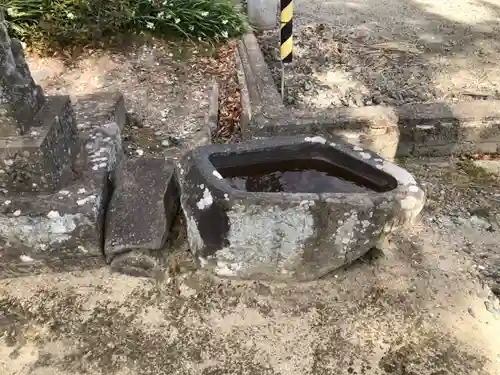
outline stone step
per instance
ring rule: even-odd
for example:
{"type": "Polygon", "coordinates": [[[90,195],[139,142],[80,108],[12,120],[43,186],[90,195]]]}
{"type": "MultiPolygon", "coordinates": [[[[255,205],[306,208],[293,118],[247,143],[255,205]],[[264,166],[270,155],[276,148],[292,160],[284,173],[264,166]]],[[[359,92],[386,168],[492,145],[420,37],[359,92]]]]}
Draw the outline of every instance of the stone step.
{"type": "Polygon", "coordinates": [[[115,176],[115,188],[108,209],[106,217],[104,251],[106,260],[115,270],[130,274],[139,274],[146,275],[158,268],[160,262],[157,251],[162,250],[165,246],[173,221],[178,212],[179,206],[178,189],[174,176],[174,164],[162,158],[151,158],[126,159],[117,169],[115,176]],[[126,269],[135,269],[131,273],[126,269]]]}

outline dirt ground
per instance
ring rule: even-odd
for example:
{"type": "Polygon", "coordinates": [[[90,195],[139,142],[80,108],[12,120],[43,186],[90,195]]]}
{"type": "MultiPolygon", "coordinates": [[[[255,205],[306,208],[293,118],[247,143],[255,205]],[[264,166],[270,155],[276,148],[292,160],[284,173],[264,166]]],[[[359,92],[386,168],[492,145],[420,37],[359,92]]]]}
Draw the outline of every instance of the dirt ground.
{"type": "Polygon", "coordinates": [[[98,91],[119,91],[125,96],[126,106],[132,120],[125,130],[124,144],[128,157],[175,155],[179,149],[193,147],[192,142],[203,128],[203,124],[209,105],[209,97],[216,79],[220,89],[222,135],[239,127],[239,113],[233,102],[239,102],[239,93],[234,89],[237,85],[234,70],[234,42],[219,48],[208,46],[156,41],[139,46],[131,45],[127,51],[86,51],[76,58],[26,56],[33,75],[48,95],[60,94],[69,95],[74,99],[98,91]]]}
{"type": "Polygon", "coordinates": [[[36,276],[2,281],[0,285],[0,331],[3,337],[0,347],[0,373],[18,375],[142,374],[146,375],[177,374],[196,375],[249,374],[313,375],[340,374],[454,375],[463,374],[500,375],[500,306],[485,282],[480,281],[481,273],[488,265],[488,257],[498,257],[500,206],[490,205],[492,197],[498,199],[497,184],[490,176],[466,164],[456,165],[454,161],[436,165],[414,165],[409,167],[421,178],[426,178],[431,198],[420,223],[410,230],[397,235],[379,251],[375,251],[349,267],[316,282],[301,284],[275,284],[221,280],[199,271],[172,276],[161,282],[110,274],[107,270],[68,274],[36,276]],[[469,186],[477,186],[479,194],[469,186]]]}
{"type": "MultiPolygon", "coordinates": [[[[398,105],[410,102],[440,100],[480,100],[500,97],[500,66],[497,62],[500,56],[500,42],[497,36],[500,29],[500,0],[447,0],[439,1],[417,0],[355,0],[351,1],[335,0],[295,0],[294,35],[295,40],[294,63],[287,69],[286,90],[286,104],[298,107],[319,108],[383,104],[398,105]]],[[[278,85],[280,80],[280,65],[277,60],[279,43],[277,31],[271,31],[259,36],[261,44],[278,85]]]]}
{"type": "MultiPolygon", "coordinates": [[[[354,264],[316,282],[297,284],[278,284],[221,280],[200,271],[167,274],[163,282],[112,274],[106,269],[67,274],[41,275],[0,281],[0,374],[19,375],[163,375],[279,375],[373,374],[416,375],[500,375],[500,306],[491,289],[497,290],[500,272],[500,201],[498,179],[466,161],[444,160],[441,164],[408,161],[406,166],[426,185],[430,200],[418,225],[396,235],[379,250],[373,251],[354,264]]],[[[49,90],[79,95],[103,88],[123,90],[129,106],[145,125],[130,128],[130,154],[139,156],[162,151],[162,142],[169,137],[186,143],[197,128],[192,124],[206,104],[206,91],[211,85],[214,72],[199,73],[183,59],[177,60],[169,48],[146,48],[131,55],[104,54],[82,59],[72,67],[64,67],[55,59],[40,61],[30,59],[36,78],[49,90]],[[190,110],[185,104],[196,100],[190,110]]],[[[188,257],[185,244],[180,244],[179,257],[188,257]]]]}

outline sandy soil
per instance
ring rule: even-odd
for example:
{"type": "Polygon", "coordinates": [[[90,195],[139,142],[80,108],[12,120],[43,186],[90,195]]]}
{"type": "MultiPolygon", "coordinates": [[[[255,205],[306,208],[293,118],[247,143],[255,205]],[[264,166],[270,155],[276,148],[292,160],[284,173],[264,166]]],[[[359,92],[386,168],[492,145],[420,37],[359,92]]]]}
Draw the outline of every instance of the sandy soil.
{"type": "MultiPolygon", "coordinates": [[[[378,104],[398,105],[409,102],[437,100],[470,100],[490,98],[499,98],[500,82],[497,78],[500,74],[500,67],[497,63],[500,56],[500,43],[497,37],[500,27],[500,0],[449,0],[443,1],[413,0],[360,0],[346,1],[336,0],[322,1],[296,0],[295,5],[295,64],[288,69],[287,80],[287,104],[300,107],[360,106],[378,104]]],[[[277,60],[277,32],[266,32],[260,39],[277,82],[280,76],[277,60]]]]}
{"type": "Polygon", "coordinates": [[[408,164],[409,168],[426,181],[431,198],[420,223],[404,233],[399,233],[379,251],[374,251],[349,267],[316,282],[297,284],[246,283],[217,279],[200,271],[169,276],[162,282],[110,274],[107,270],[68,274],[37,276],[0,281],[0,373],[14,375],[72,374],[145,375],[178,374],[187,375],[244,374],[253,375],[270,374],[293,375],[360,374],[435,375],[439,374],[500,375],[500,306],[488,286],[494,279],[482,279],[491,265],[499,265],[499,205],[491,205],[492,199],[498,199],[498,180],[469,164],[446,161],[442,165],[408,164]]]}

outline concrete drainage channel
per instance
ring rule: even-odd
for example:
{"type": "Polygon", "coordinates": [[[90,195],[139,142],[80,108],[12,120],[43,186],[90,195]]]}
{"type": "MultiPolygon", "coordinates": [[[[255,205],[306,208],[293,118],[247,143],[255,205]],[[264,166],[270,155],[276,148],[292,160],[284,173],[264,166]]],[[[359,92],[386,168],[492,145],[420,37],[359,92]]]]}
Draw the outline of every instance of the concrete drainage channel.
{"type": "Polygon", "coordinates": [[[374,146],[384,144],[393,133],[386,125],[392,116],[369,116],[359,113],[355,122],[346,114],[336,114],[334,126],[323,118],[284,117],[276,91],[261,85],[267,80],[256,50],[254,55],[240,46],[242,97],[246,118],[244,131],[247,138],[262,138],[231,145],[210,145],[217,100],[213,98],[202,140],[178,155],[179,160],[151,158],[126,159],[122,147],[121,134],[127,120],[123,96],[118,93],[100,93],[81,98],[72,105],[67,97],[48,97],[34,84],[19,44],[7,37],[4,23],[0,22],[7,40],[1,45],[12,64],[0,70],[13,84],[3,86],[9,110],[3,117],[0,145],[2,201],[0,215],[0,235],[1,247],[0,278],[52,271],[69,271],[110,265],[113,270],[137,276],[157,276],[164,272],[166,255],[171,251],[168,241],[172,224],[181,211],[185,217],[189,247],[198,264],[221,276],[247,279],[296,280],[302,281],[316,279],[360,257],[393,230],[412,221],[423,208],[426,196],[409,173],[387,159],[387,148],[374,146]],[[352,145],[344,140],[349,131],[362,141],[352,145]]]}
{"type": "Polygon", "coordinates": [[[242,127],[244,139],[286,134],[316,133],[337,135],[349,142],[371,150],[387,158],[421,156],[442,156],[483,153],[496,153],[500,151],[500,100],[482,100],[451,103],[440,102],[407,104],[395,107],[380,106],[303,110],[285,107],[278,92],[270,70],[264,58],[254,33],[248,33],[238,43],[240,73],[239,77],[242,90],[243,121],[242,127]]]}

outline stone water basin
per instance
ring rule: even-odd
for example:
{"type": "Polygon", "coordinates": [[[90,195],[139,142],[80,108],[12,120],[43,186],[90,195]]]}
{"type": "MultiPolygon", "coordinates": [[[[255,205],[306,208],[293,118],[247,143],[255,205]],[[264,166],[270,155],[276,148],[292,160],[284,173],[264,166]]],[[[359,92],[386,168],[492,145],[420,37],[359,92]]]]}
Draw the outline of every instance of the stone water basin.
{"type": "Polygon", "coordinates": [[[303,135],[277,137],[229,145],[211,145],[192,150],[178,166],[178,174],[181,193],[181,204],[186,218],[190,248],[201,264],[220,276],[244,279],[293,280],[303,281],[316,279],[359,258],[378,243],[382,238],[395,229],[411,222],[418,216],[425,203],[425,194],[409,172],[371,152],[332,137],[303,135]]]}

